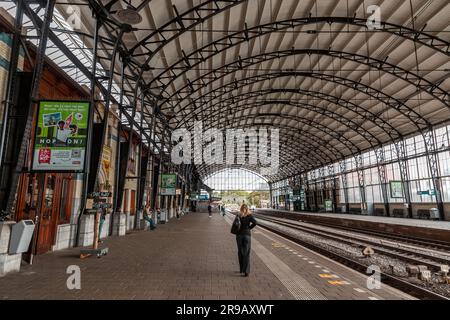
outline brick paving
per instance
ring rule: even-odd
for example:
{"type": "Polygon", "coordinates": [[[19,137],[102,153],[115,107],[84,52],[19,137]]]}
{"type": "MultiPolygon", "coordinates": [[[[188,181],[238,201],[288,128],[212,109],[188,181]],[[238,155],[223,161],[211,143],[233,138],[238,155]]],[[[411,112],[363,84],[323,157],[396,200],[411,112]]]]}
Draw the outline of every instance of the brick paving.
{"type": "Polygon", "coordinates": [[[32,266],[23,266],[20,272],[0,278],[0,299],[239,299],[293,299],[289,292],[283,287],[268,268],[252,253],[252,277],[240,278],[235,241],[222,217],[215,213],[211,219],[205,213],[191,213],[178,220],[172,220],[164,225],[159,225],[156,231],[137,231],[122,237],[111,237],[102,244],[110,249],[108,255],[101,258],[91,257],[81,260],[77,248],[60,251],[37,256],[32,266]],[[66,270],[69,265],[78,265],[81,270],[81,290],[69,290],[66,285],[67,277],[66,270]]]}
{"type": "Polygon", "coordinates": [[[280,269],[292,271],[292,275],[304,279],[321,293],[325,299],[333,299],[406,298],[394,290],[384,290],[380,293],[358,292],[353,288],[362,288],[364,278],[358,274],[324,258],[316,257],[317,262],[328,267],[352,283],[345,288],[341,286],[329,285],[327,279],[320,278],[317,271],[281,245],[287,246],[299,252],[301,247],[295,249],[292,243],[286,242],[277,236],[260,229],[254,234],[254,238],[259,244],[253,247],[251,259],[251,275],[247,278],[240,277],[234,236],[229,233],[229,222],[216,213],[209,219],[206,213],[191,213],[178,220],[172,220],[164,225],[159,225],[156,231],[136,231],[123,237],[110,237],[101,245],[109,247],[109,254],[101,258],[91,257],[81,260],[79,256],[79,248],[69,249],[37,256],[33,265],[23,266],[19,273],[10,274],[0,279],[0,299],[196,299],[227,299],[236,300],[273,299],[281,300],[298,298],[298,292],[302,292],[300,287],[285,286],[291,275],[284,273],[285,279],[280,279],[279,270],[271,271],[260,257],[266,260],[269,255],[275,261],[270,261],[269,266],[279,265],[280,269]],[[78,265],[81,270],[81,290],[67,290],[66,281],[69,276],[66,271],[69,265],[78,265]],[[263,255],[268,249],[270,254],[263,255]]]}

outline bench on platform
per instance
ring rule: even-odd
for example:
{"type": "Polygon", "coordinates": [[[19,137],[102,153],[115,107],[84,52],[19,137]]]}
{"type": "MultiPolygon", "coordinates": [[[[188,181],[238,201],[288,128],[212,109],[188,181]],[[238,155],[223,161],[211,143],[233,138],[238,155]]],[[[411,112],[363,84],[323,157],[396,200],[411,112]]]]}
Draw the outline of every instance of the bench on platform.
{"type": "Polygon", "coordinates": [[[383,208],[375,208],[374,211],[374,215],[377,216],[385,216],[385,212],[383,208]]]}
{"type": "Polygon", "coordinates": [[[426,209],[419,209],[418,211],[417,209],[418,218],[420,219],[424,219],[429,220],[431,218],[430,215],[430,211],[426,209]]]}
{"type": "Polygon", "coordinates": [[[349,210],[349,214],[354,214],[361,215],[362,213],[362,212],[361,208],[350,208],[349,210]]]}
{"type": "Polygon", "coordinates": [[[404,212],[404,210],[403,209],[395,208],[397,209],[393,209],[392,216],[395,217],[399,218],[403,218],[405,217],[404,212]]]}

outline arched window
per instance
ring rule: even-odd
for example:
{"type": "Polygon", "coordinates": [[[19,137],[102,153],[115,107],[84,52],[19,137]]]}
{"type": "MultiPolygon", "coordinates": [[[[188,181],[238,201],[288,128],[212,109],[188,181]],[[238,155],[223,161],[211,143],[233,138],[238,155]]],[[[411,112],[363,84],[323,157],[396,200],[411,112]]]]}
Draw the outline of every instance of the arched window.
{"type": "Polygon", "coordinates": [[[204,183],[214,190],[219,191],[239,190],[248,191],[254,191],[269,190],[269,186],[266,179],[262,176],[254,172],[244,169],[229,168],[211,174],[204,179],[204,183]]]}

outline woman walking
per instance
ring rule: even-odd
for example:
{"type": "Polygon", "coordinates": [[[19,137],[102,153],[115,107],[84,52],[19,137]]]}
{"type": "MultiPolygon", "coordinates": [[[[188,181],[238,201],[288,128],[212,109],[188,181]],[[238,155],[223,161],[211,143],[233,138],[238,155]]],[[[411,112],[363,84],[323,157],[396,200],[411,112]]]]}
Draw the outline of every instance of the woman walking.
{"type": "Polygon", "coordinates": [[[243,204],[240,209],[239,215],[240,223],[241,221],[239,230],[236,235],[237,244],[238,250],[238,255],[240,268],[240,272],[243,276],[248,277],[250,272],[250,262],[251,240],[251,231],[257,224],[255,219],[252,215],[247,205],[243,204]]]}

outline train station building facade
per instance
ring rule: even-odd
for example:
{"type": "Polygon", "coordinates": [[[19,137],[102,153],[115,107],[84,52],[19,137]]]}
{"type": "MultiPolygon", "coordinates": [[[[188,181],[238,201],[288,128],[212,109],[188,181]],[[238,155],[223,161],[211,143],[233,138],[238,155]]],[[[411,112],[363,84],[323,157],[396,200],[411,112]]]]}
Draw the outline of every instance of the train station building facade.
{"type": "MultiPolygon", "coordinates": [[[[449,1],[305,1],[213,0],[185,1],[95,1],[16,0],[0,2],[0,274],[20,268],[22,259],[31,263],[35,255],[78,247],[96,246],[99,240],[147,229],[147,222],[164,223],[190,212],[206,211],[209,204],[246,203],[247,194],[233,195],[228,191],[258,191],[269,196],[254,195],[266,209],[313,214],[329,213],[376,217],[450,221],[450,46],[449,1]],[[13,226],[25,221],[36,226],[28,249],[16,255],[9,250],[13,226]],[[224,200],[216,198],[223,191],[224,200]]],[[[260,235],[259,255],[263,261],[268,256],[262,244],[271,240],[260,235]]]]}

